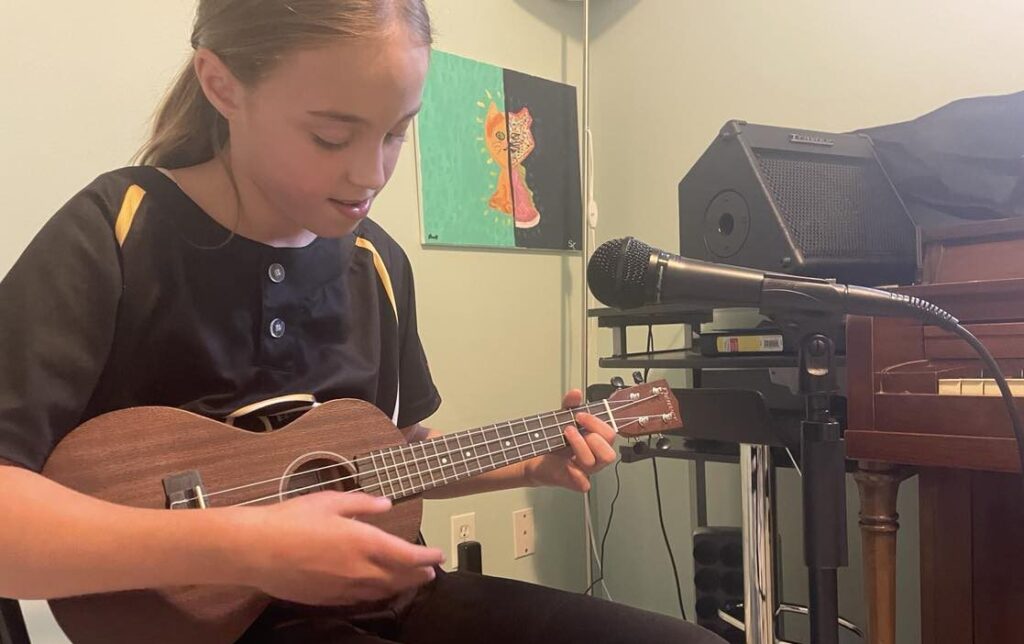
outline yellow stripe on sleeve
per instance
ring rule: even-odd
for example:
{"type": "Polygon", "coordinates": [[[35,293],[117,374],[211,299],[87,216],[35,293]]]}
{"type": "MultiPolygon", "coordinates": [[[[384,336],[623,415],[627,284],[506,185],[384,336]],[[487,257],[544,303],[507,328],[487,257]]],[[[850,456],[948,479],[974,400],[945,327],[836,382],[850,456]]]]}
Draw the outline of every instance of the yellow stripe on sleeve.
{"type": "Polygon", "coordinates": [[[356,246],[364,249],[370,252],[372,256],[374,265],[380,279],[392,306],[396,321],[398,321],[398,313],[396,301],[390,277],[386,266],[382,258],[377,250],[372,243],[364,238],[357,237],[355,241],[356,246]]]}
{"type": "Polygon", "coordinates": [[[126,191],[115,225],[115,234],[119,245],[123,246],[136,214],[146,194],[144,189],[137,185],[133,184],[126,191]]]}

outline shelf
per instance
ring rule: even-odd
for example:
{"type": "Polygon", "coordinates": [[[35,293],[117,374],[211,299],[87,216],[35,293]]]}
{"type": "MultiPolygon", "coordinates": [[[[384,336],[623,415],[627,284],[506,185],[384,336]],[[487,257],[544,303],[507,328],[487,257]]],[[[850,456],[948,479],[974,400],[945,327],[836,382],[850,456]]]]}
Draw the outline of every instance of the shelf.
{"type": "MultiPolygon", "coordinates": [[[[750,355],[704,356],[689,350],[678,350],[674,351],[660,351],[652,353],[637,353],[599,358],[599,366],[609,368],[645,368],[660,369],[669,368],[692,369],[752,369],[797,367],[797,357],[792,354],[766,355],[748,356],[750,355]]],[[[845,355],[836,355],[836,367],[845,367],[845,355]]]]}
{"type": "Polygon", "coordinates": [[[598,319],[599,327],[610,328],[629,326],[672,324],[688,324],[696,326],[705,323],[711,322],[713,318],[713,312],[710,308],[692,305],[672,304],[664,304],[639,307],[628,309],[602,308],[588,309],[588,315],[598,319]]]}

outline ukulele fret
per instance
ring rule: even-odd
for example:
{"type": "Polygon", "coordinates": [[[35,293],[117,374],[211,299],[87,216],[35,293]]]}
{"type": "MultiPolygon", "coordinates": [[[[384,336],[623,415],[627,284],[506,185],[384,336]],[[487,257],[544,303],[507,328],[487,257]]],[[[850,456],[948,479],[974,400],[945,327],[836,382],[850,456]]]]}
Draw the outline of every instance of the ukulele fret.
{"type": "Polygon", "coordinates": [[[413,476],[411,472],[411,468],[406,458],[406,448],[402,447],[403,448],[394,448],[401,457],[402,463],[400,467],[404,467],[404,474],[399,473],[399,478],[401,479],[403,491],[403,495],[405,495],[405,482],[408,481],[410,489],[410,494],[416,494],[416,487],[412,480],[413,476]]]}
{"type": "Polygon", "coordinates": [[[387,453],[391,459],[391,478],[399,483],[399,496],[395,497],[396,499],[406,496],[405,479],[401,473],[400,468],[401,467],[396,456],[396,449],[393,447],[388,449],[387,453]]]}
{"type": "Polygon", "coordinates": [[[480,472],[489,471],[496,469],[495,462],[488,446],[485,434],[486,430],[481,431],[470,431],[469,436],[470,442],[479,462],[479,468],[480,472]],[[482,462],[484,457],[488,458],[490,463],[486,465],[482,462]],[[481,439],[479,444],[476,439],[479,435],[481,439]],[[483,451],[483,456],[478,455],[483,451]]]}
{"type": "Polygon", "coordinates": [[[530,442],[536,452],[539,445],[543,445],[543,451],[547,450],[550,438],[544,426],[542,418],[538,415],[528,420],[524,421],[523,425],[530,442]]]}
{"type": "Polygon", "coordinates": [[[373,473],[376,477],[381,496],[386,496],[390,498],[395,497],[394,485],[387,481],[391,487],[390,495],[384,488],[385,480],[383,474],[386,470],[385,469],[383,456],[377,452],[373,452],[371,455],[371,462],[373,466],[373,473]],[[380,458],[380,465],[377,464],[378,455],[380,458]]]}
{"type": "MultiPolygon", "coordinates": [[[[448,453],[449,449],[446,437],[443,437],[438,441],[444,444],[443,453],[439,454],[440,467],[446,483],[448,483],[449,479],[456,480],[458,479],[457,472],[448,453]],[[451,476],[448,475],[445,468],[451,471],[451,476]]],[[[435,444],[435,451],[437,450],[437,446],[435,444]]]]}
{"type": "Polygon", "coordinates": [[[465,459],[459,446],[457,435],[455,438],[455,446],[453,450],[450,440],[453,436],[447,435],[445,439],[446,450],[453,465],[456,480],[467,478],[469,474],[465,459]]]}
{"type": "Polygon", "coordinates": [[[392,473],[391,467],[387,459],[387,453],[385,450],[381,450],[376,453],[380,456],[381,466],[377,473],[385,483],[386,482],[390,490],[389,498],[395,499],[398,495],[397,491],[395,487],[395,482],[392,473]]]}
{"type": "Polygon", "coordinates": [[[423,442],[413,443],[413,450],[417,447],[419,448],[421,454],[417,459],[423,462],[425,466],[426,472],[430,477],[430,484],[428,485],[421,475],[421,492],[433,487],[436,487],[436,482],[430,460],[430,458],[427,454],[426,447],[423,442]]]}
{"type": "Polygon", "coordinates": [[[491,462],[492,469],[497,469],[503,466],[505,462],[496,462],[494,458],[496,448],[500,457],[500,442],[501,438],[496,425],[492,425],[483,431],[484,442],[487,447],[488,456],[491,462]],[[488,437],[488,432],[492,432],[494,434],[494,438],[488,437]]]}
{"type": "Polygon", "coordinates": [[[459,448],[460,457],[465,468],[467,477],[468,477],[480,472],[477,462],[477,457],[475,452],[472,448],[472,444],[468,449],[463,443],[464,436],[460,433],[455,435],[456,441],[459,448]]]}
{"type": "Polygon", "coordinates": [[[507,428],[502,430],[505,432],[505,438],[503,441],[503,445],[506,449],[503,450],[506,455],[506,463],[510,463],[525,460],[521,451],[519,441],[517,437],[511,421],[506,422],[507,428]],[[516,454],[515,458],[511,457],[511,453],[514,448],[516,454]]]}
{"type": "Polygon", "coordinates": [[[549,442],[548,449],[551,450],[558,449],[567,445],[563,430],[566,425],[576,425],[573,411],[561,411],[555,413],[555,426],[549,434],[549,441],[554,440],[556,444],[552,447],[549,442]]]}
{"type": "Polygon", "coordinates": [[[432,477],[436,471],[440,477],[440,486],[447,482],[441,467],[440,458],[437,451],[436,442],[431,440],[432,441],[423,441],[423,447],[425,454],[430,447],[432,453],[428,458],[428,467],[432,477]]]}
{"type": "Polygon", "coordinates": [[[510,425],[513,429],[516,443],[520,453],[526,452],[524,459],[528,459],[542,452],[537,451],[535,444],[525,420],[517,421],[516,425],[510,425]]]}

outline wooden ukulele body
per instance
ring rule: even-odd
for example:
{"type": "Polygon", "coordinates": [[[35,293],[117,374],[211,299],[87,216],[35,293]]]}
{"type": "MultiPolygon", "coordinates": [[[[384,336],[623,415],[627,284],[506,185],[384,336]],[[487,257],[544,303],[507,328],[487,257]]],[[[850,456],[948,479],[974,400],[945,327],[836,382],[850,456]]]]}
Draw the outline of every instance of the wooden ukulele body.
{"type": "MultiPolygon", "coordinates": [[[[338,466],[321,472],[355,474],[354,457],[374,450],[407,445],[402,435],[378,409],[363,400],[335,400],[316,407],[283,429],[266,434],[244,431],[185,411],[166,407],[141,407],[112,412],[88,421],[68,435],[56,448],[44,467],[44,476],[81,493],[122,505],[155,509],[167,508],[163,478],[182,472],[198,471],[210,508],[230,506],[266,496],[268,503],[297,494],[282,487],[281,478],[304,469],[320,469],[335,461],[338,466]],[[221,494],[216,492],[262,481],[272,482],[221,494]]],[[[187,587],[121,592],[53,600],[49,602],[57,621],[74,644],[144,643],[149,644],[227,644],[236,640],[272,600],[255,589],[236,587],[191,586],[187,587]]],[[[366,518],[367,522],[410,541],[415,540],[420,523],[423,502],[416,496],[400,500],[389,513],[366,518]]],[[[315,475],[297,474],[286,479],[292,490],[309,486],[315,475]]],[[[351,490],[355,478],[342,483],[351,490]]],[[[130,547],[146,548],[144,544],[126,544],[130,547]]]]}

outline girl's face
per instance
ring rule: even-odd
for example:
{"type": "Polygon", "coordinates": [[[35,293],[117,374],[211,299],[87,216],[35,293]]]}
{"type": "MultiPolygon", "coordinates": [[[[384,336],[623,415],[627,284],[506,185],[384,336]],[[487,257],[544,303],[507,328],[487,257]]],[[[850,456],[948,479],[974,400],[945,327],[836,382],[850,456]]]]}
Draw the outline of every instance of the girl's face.
{"type": "Polygon", "coordinates": [[[344,41],[323,48],[293,52],[255,86],[243,89],[237,111],[230,120],[231,160],[236,173],[256,195],[268,216],[283,219],[274,223],[289,228],[302,229],[323,237],[338,237],[351,233],[368,213],[374,198],[390,179],[412,120],[419,109],[429,58],[429,47],[413,43],[403,31],[382,38],[344,41]]]}

